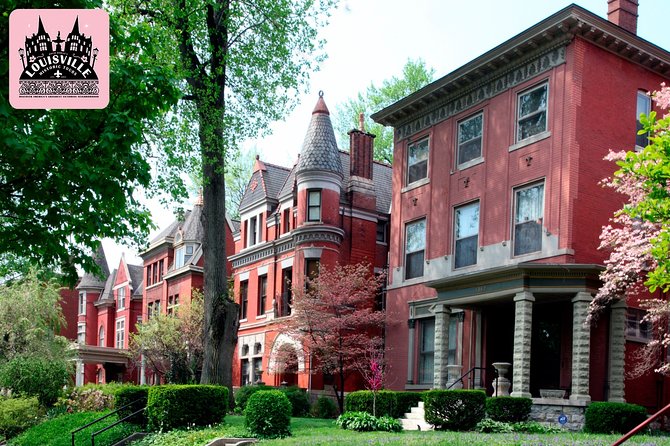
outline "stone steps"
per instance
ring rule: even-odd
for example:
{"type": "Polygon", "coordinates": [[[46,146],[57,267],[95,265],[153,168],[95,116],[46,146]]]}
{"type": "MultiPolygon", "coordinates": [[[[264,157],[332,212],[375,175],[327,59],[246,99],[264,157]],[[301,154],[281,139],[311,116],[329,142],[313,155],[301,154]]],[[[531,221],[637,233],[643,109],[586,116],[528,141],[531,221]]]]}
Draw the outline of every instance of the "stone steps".
{"type": "Polygon", "coordinates": [[[433,426],[429,424],[425,421],[424,402],[419,402],[417,407],[412,407],[410,412],[405,414],[404,418],[400,419],[402,425],[404,430],[434,430],[433,426]]]}

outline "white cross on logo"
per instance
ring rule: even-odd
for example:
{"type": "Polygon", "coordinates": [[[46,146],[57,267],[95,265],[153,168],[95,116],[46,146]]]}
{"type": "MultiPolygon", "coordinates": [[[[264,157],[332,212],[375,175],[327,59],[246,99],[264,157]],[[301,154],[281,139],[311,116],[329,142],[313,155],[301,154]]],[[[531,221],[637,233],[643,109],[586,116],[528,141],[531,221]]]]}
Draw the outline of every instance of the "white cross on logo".
{"type": "Polygon", "coordinates": [[[63,75],[58,69],[54,74],[55,77],[58,78],[62,77],[63,75]]]}

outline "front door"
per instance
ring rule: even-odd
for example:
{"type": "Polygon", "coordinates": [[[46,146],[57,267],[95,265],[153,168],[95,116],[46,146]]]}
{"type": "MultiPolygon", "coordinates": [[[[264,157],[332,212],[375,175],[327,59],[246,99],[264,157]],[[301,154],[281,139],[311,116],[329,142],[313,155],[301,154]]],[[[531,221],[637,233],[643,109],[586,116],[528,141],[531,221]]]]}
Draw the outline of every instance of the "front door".
{"type": "Polygon", "coordinates": [[[530,391],[533,397],[540,397],[540,389],[562,389],[569,390],[571,374],[572,310],[571,302],[536,303],[533,308],[531,351],[531,364],[530,391]]]}

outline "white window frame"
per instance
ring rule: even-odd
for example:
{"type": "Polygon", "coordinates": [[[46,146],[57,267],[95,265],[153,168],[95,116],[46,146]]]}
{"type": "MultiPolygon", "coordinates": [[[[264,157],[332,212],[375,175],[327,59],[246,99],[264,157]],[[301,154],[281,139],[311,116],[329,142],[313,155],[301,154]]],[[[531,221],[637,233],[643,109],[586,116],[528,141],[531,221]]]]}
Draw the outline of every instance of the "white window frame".
{"type": "Polygon", "coordinates": [[[81,345],[85,345],[86,343],[86,323],[84,322],[79,322],[77,325],[77,343],[81,345]]]}
{"type": "Polygon", "coordinates": [[[115,348],[120,349],[125,349],[125,317],[116,319],[115,330],[115,348]]]}
{"type": "Polygon", "coordinates": [[[545,198],[545,194],[546,190],[544,181],[540,181],[513,189],[513,194],[512,231],[512,255],[515,257],[537,253],[542,251],[543,239],[542,235],[544,227],[544,208],[546,203],[545,198]],[[518,221],[517,212],[518,214],[519,193],[523,191],[532,189],[537,187],[542,187],[541,200],[541,215],[535,219],[540,225],[540,239],[539,237],[540,246],[538,250],[519,253],[517,251],[517,226],[531,221],[530,217],[522,221],[518,221]]]}
{"type": "Polygon", "coordinates": [[[424,266],[426,255],[427,222],[426,218],[422,218],[405,223],[404,253],[404,264],[405,270],[404,279],[407,280],[416,279],[422,277],[425,273],[424,266]],[[410,251],[408,245],[408,231],[409,227],[423,223],[424,228],[423,233],[423,246],[419,249],[410,251]],[[421,261],[421,274],[415,276],[409,277],[409,256],[420,252],[423,253],[421,261]]]}
{"type": "Polygon", "coordinates": [[[86,300],[87,296],[85,291],[80,291],[78,297],[78,315],[86,315],[86,300]]]}
{"type": "Polygon", "coordinates": [[[549,118],[548,109],[550,92],[549,91],[549,84],[547,80],[543,82],[523,91],[519,92],[517,96],[516,128],[516,143],[524,141],[548,131],[549,118]],[[521,116],[521,111],[522,97],[523,97],[543,88],[546,89],[546,99],[544,108],[540,108],[525,115],[521,116]],[[545,117],[545,122],[544,129],[524,137],[521,136],[521,122],[539,115],[544,113],[545,117]]]}
{"type": "Polygon", "coordinates": [[[480,201],[474,201],[454,208],[454,246],[453,250],[454,264],[454,269],[458,269],[476,265],[478,260],[479,242],[479,235],[481,219],[480,210],[480,201]],[[476,207],[477,221],[476,226],[476,233],[465,236],[458,234],[462,231],[459,231],[460,227],[459,213],[467,209],[476,207]],[[461,241],[473,238],[475,238],[474,259],[474,263],[463,264],[459,265],[458,246],[461,241]]]}
{"type": "Polygon", "coordinates": [[[640,115],[644,113],[647,117],[651,111],[651,98],[646,91],[642,90],[638,90],[636,97],[636,137],[635,144],[636,150],[641,150],[649,144],[648,139],[649,135],[647,134],[638,135],[637,132],[642,129],[642,125],[640,121],[640,115]],[[641,99],[644,102],[641,105],[641,99]],[[644,145],[640,144],[644,141],[644,145]]]}
{"type": "Polygon", "coordinates": [[[322,189],[308,189],[307,192],[307,222],[317,222],[321,221],[322,207],[322,189]],[[316,200],[318,200],[318,203],[313,203],[312,197],[316,197],[316,200]],[[317,215],[313,217],[312,214],[312,210],[315,210],[317,215]]]}
{"type": "Polygon", "coordinates": [[[121,310],[126,308],[126,290],[125,285],[124,285],[116,289],[117,299],[117,310],[121,310]]]}
{"type": "Polygon", "coordinates": [[[458,122],[457,131],[457,140],[456,149],[457,165],[460,170],[475,164],[483,158],[483,148],[484,126],[484,113],[481,111],[458,122]],[[481,119],[480,134],[467,140],[461,141],[462,130],[462,126],[478,118],[481,119]],[[471,159],[462,161],[461,147],[477,140],[479,138],[479,155],[471,159]]]}
{"type": "Polygon", "coordinates": [[[101,325],[98,331],[98,345],[101,347],[105,347],[105,330],[104,325],[101,325]]]}
{"type": "Polygon", "coordinates": [[[406,158],[407,166],[405,176],[406,174],[405,182],[407,186],[411,186],[423,181],[427,181],[429,177],[430,157],[430,138],[427,136],[407,144],[407,153],[406,158]],[[420,147],[425,144],[426,156],[425,160],[422,159],[411,164],[411,155],[412,149],[420,147]],[[425,162],[426,166],[424,176],[412,179],[410,175],[412,167],[425,162]]]}

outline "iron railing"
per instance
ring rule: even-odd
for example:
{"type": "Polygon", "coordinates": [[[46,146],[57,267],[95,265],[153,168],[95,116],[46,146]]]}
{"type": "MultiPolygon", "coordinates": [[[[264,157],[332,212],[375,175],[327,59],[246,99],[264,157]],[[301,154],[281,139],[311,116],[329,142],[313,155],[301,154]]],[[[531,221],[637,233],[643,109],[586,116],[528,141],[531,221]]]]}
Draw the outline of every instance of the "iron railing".
{"type": "Polygon", "coordinates": [[[670,408],[670,403],[643,422],[630,431],[614,443],[613,442],[612,446],[617,446],[623,444],[627,440],[637,433],[643,429],[662,415],[670,408]]]}
{"type": "MultiPolygon", "coordinates": [[[[473,367],[462,375],[450,385],[447,389],[448,390],[455,386],[459,381],[465,386],[463,379],[471,375],[472,375],[470,379],[471,383],[470,388],[474,388],[475,381],[476,377],[475,378],[474,372],[478,371],[482,371],[486,372],[491,370],[496,374],[495,368],[487,367],[473,367]]],[[[482,374],[480,372],[479,381],[480,385],[486,383],[486,380],[482,378],[482,374]]]]}
{"type": "MultiPolygon", "coordinates": [[[[75,446],[75,434],[93,425],[98,423],[107,418],[130,406],[136,406],[137,404],[142,402],[142,400],[138,399],[117,409],[78,428],[72,431],[71,432],[71,445],[75,446]]],[[[144,406],[143,408],[129,415],[107,427],[103,429],[92,434],[91,441],[92,445],[94,446],[94,436],[109,429],[134,416],[138,414],[146,409],[144,406]]]]}

